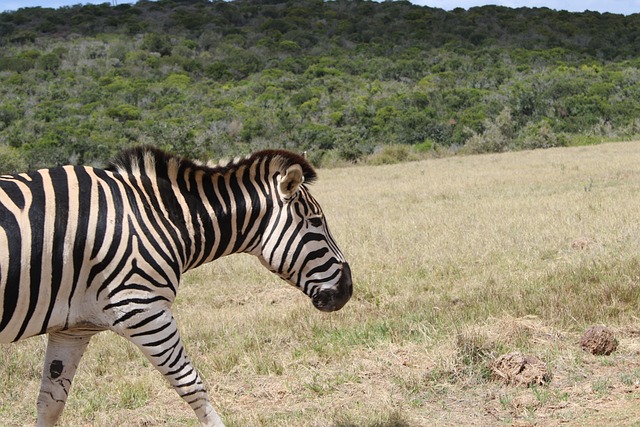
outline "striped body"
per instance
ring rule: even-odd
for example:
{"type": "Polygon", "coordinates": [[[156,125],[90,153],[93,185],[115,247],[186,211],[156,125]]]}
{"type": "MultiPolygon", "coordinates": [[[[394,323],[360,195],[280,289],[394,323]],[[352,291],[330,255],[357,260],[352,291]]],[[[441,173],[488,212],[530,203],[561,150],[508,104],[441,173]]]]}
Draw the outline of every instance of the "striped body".
{"type": "Polygon", "coordinates": [[[181,273],[227,254],[246,252],[257,256],[266,267],[306,293],[318,309],[329,311],[340,309],[351,296],[350,270],[329,232],[321,210],[302,182],[315,180],[315,173],[302,158],[283,151],[262,152],[224,166],[208,168],[146,147],[122,153],[109,170],[78,166],[68,166],[0,178],[0,246],[6,249],[0,252],[0,342],[7,343],[38,334],[50,333],[39,403],[38,425],[53,425],[61,412],[76,366],[92,334],[109,329],[133,341],[192,407],[203,425],[223,425],[212,409],[201,380],[185,353],[170,308],[175,298],[181,273]],[[58,372],[70,381],[58,391],[51,380],[58,372]]]}

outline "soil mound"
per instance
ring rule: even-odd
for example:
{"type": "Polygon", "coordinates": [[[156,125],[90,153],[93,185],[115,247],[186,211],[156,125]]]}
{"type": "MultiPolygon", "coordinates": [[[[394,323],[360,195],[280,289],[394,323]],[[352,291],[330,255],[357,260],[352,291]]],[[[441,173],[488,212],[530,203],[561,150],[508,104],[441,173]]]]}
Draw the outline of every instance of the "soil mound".
{"type": "Polygon", "coordinates": [[[543,385],[549,382],[551,378],[549,371],[545,363],[533,356],[523,354],[519,352],[512,352],[499,357],[491,364],[491,370],[494,376],[508,384],[529,386],[534,385],[543,385]]]}
{"type": "Polygon", "coordinates": [[[617,349],[618,343],[612,330],[602,325],[596,325],[586,330],[583,335],[580,341],[580,344],[583,349],[595,355],[609,355],[617,349]]]}

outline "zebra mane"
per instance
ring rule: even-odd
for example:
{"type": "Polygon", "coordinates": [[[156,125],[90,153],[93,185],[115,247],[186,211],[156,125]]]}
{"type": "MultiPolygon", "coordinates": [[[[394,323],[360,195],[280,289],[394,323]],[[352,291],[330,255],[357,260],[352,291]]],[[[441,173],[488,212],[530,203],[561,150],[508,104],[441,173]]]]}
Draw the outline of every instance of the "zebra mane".
{"type": "Polygon", "coordinates": [[[124,150],[114,157],[106,169],[121,174],[144,176],[153,176],[157,178],[168,178],[180,170],[190,169],[194,171],[202,171],[208,174],[223,174],[235,170],[245,165],[250,165],[258,161],[267,160],[279,166],[283,173],[290,165],[299,164],[302,168],[306,184],[311,184],[318,178],[314,169],[304,157],[289,151],[276,149],[259,151],[242,158],[237,158],[231,161],[214,166],[206,165],[193,160],[174,155],[152,146],[145,145],[124,150]]]}

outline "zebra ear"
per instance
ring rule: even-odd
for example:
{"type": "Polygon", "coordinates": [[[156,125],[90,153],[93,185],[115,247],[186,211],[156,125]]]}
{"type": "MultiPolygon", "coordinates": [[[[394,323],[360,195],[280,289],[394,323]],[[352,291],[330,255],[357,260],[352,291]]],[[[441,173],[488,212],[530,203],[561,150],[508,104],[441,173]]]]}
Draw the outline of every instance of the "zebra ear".
{"type": "Polygon", "coordinates": [[[300,186],[304,181],[304,177],[302,168],[299,164],[294,164],[288,168],[284,175],[280,179],[279,186],[280,192],[284,198],[289,198],[293,196],[298,190],[300,186]]]}

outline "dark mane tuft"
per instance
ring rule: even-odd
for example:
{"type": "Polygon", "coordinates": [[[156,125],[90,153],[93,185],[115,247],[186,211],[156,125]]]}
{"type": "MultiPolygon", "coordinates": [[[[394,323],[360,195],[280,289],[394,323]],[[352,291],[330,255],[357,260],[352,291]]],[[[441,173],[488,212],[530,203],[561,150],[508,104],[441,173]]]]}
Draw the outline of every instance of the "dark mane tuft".
{"type": "Polygon", "coordinates": [[[302,167],[305,181],[308,185],[316,181],[317,175],[314,169],[305,158],[297,154],[284,150],[265,150],[256,152],[246,157],[234,160],[224,165],[210,167],[185,158],[174,155],[152,146],[145,145],[124,150],[114,157],[107,168],[107,170],[123,174],[154,176],[168,178],[170,173],[169,165],[173,163],[176,167],[171,169],[175,171],[183,169],[201,170],[209,174],[218,173],[224,173],[264,159],[277,162],[282,172],[295,163],[302,167]]]}
{"type": "Polygon", "coordinates": [[[113,158],[107,168],[107,170],[123,174],[167,176],[168,172],[167,167],[170,161],[174,160],[182,163],[187,161],[155,147],[147,145],[143,145],[123,150],[113,158]],[[149,170],[149,166],[153,166],[153,170],[149,170]]]}
{"type": "Polygon", "coordinates": [[[317,174],[309,162],[302,156],[289,151],[273,149],[275,150],[266,150],[255,152],[246,159],[251,162],[259,158],[269,158],[278,159],[282,162],[281,167],[284,172],[290,165],[298,164],[302,167],[306,185],[307,184],[313,184],[317,179],[317,174]]]}

